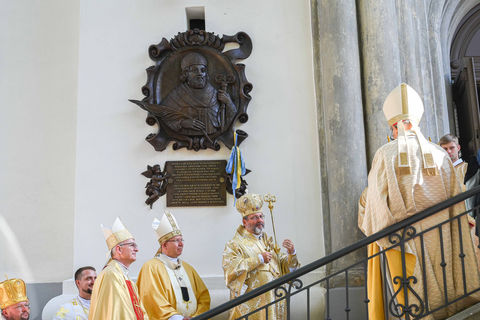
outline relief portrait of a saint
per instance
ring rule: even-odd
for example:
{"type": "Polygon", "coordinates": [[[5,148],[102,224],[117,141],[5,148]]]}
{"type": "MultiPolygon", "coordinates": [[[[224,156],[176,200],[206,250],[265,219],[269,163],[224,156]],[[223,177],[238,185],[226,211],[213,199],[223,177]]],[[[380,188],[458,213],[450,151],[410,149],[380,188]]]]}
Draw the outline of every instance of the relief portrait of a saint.
{"type": "MultiPolygon", "coordinates": [[[[196,30],[180,34],[176,38],[182,35],[182,41],[174,42],[175,38],[168,42],[164,39],[159,45],[155,46],[154,55],[150,47],[150,56],[158,63],[147,70],[148,80],[142,91],[148,96],[141,101],[135,100],[130,100],[148,112],[147,124],[159,124],[159,133],[149,135],[146,139],[159,151],[164,150],[170,141],[175,141],[173,149],[184,148],[196,150],[209,148],[216,150],[220,149],[219,140],[230,149],[233,144],[233,134],[235,121],[245,122],[248,118],[246,112],[247,104],[251,98],[248,94],[252,87],[250,83],[246,81],[243,64],[234,64],[236,59],[247,56],[251,50],[251,41],[243,36],[225,36],[221,39],[217,36],[211,44],[212,33],[196,30]],[[223,52],[224,40],[246,43],[247,47],[223,52]],[[190,40],[191,45],[187,47],[185,39],[190,40]],[[176,44],[184,44],[179,48],[175,47],[176,44]]],[[[248,135],[239,129],[236,134],[244,139],[248,135]]]]}

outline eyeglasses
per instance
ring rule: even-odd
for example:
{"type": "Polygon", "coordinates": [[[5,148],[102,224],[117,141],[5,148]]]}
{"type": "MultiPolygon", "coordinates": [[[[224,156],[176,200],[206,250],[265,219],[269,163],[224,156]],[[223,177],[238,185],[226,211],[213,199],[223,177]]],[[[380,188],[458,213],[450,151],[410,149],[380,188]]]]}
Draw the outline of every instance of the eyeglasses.
{"type": "Polygon", "coordinates": [[[265,216],[262,214],[259,215],[251,216],[248,217],[249,220],[264,220],[265,216]]]}
{"type": "Polygon", "coordinates": [[[179,243],[183,243],[186,241],[182,238],[173,240],[168,240],[165,242],[176,242],[177,244],[179,243]]]}
{"type": "Polygon", "coordinates": [[[129,243],[120,244],[117,246],[129,246],[133,248],[133,249],[137,249],[138,247],[138,245],[134,242],[129,243]]]}
{"type": "Polygon", "coordinates": [[[12,308],[19,310],[21,310],[25,308],[28,309],[30,309],[30,304],[28,303],[24,304],[20,304],[12,308]]]}

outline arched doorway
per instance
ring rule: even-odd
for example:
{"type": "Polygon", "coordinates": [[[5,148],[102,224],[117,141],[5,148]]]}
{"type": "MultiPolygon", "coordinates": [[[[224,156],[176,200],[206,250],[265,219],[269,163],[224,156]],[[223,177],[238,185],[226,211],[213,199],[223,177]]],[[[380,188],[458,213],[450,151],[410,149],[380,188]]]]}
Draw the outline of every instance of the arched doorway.
{"type": "Polygon", "coordinates": [[[458,26],[453,39],[450,52],[451,70],[453,108],[455,116],[455,130],[459,136],[464,158],[468,158],[476,153],[480,148],[480,107],[479,103],[480,85],[480,4],[469,11],[461,21],[458,26]]]}

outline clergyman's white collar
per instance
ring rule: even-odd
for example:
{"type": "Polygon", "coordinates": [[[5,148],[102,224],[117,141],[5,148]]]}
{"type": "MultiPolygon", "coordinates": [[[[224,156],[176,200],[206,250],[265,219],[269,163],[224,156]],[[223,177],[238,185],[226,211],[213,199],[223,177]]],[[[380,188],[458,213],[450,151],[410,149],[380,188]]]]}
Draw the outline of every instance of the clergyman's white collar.
{"type": "Polygon", "coordinates": [[[120,267],[125,276],[128,276],[128,271],[129,273],[128,267],[127,267],[123,264],[117,260],[114,260],[120,267]]]}
{"type": "Polygon", "coordinates": [[[458,159],[453,163],[454,167],[458,165],[463,162],[463,159],[460,158],[458,159]]]}

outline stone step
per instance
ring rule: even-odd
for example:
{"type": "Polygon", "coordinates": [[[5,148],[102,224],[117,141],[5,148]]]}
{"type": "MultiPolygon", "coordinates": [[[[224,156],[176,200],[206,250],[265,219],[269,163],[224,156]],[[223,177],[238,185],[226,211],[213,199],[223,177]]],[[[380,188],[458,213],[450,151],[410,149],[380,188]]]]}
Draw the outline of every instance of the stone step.
{"type": "Polygon", "coordinates": [[[445,320],[475,320],[480,319],[480,303],[478,303],[474,305],[452,316],[445,320]]]}

